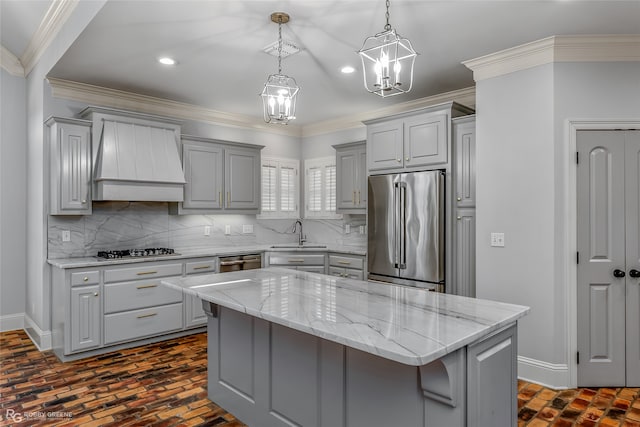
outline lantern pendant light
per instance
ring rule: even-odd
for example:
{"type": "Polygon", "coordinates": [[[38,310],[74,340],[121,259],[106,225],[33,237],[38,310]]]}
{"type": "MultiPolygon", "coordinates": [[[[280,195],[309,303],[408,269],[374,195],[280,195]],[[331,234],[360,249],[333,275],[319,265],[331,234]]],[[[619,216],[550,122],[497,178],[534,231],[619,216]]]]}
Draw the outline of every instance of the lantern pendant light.
{"type": "Polygon", "coordinates": [[[264,119],[266,123],[288,124],[289,121],[295,119],[296,102],[299,89],[294,78],[282,74],[282,69],[281,65],[282,57],[282,35],[281,28],[282,24],[289,22],[290,16],[283,12],[275,12],[270,15],[271,21],[278,24],[278,73],[269,76],[264,86],[262,93],[264,119]]]}
{"type": "Polygon", "coordinates": [[[416,54],[409,40],[401,37],[389,23],[389,11],[390,1],[386,0],[386,24],[383,32],[366,38],[362,47],[358,52],[362,60],[364,85],[366,90],[382,97],[386,97],[405,93],[411,90],[413,79],[413,70],[416,54]]]}

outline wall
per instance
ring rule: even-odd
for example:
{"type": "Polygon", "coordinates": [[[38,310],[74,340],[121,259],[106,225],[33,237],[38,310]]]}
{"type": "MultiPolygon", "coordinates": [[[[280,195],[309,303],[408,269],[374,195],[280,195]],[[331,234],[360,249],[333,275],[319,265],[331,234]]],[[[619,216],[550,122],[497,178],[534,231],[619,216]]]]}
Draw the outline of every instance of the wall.
{"type": "Polygon", "coordinates": [[[44,98],[44,83],[46,75],[104,4],[105,0],[97,0],[89,2],[78,2],[65,25],[53,39],[41,56],[38,62],[27,77],[26,87],[27,115],[27,202],[26,219],[27,223],[26,242],[27,247],[26,266],[26,304],[25,329],[36,344],[42,348],[50,348],[50,302],[49,269],[46,262],[47,244],[46,213],[48,209],[44,184],[47,165],[43,144],[44,98]]]}
{"type": "Polygon", "coordinates": [[[571,338],[575,333],[567,316],[571,289],[575,284],[568,283],[568,270],[575,268],[575,255],[570,249],[567,228],[576,226],[569,214],[573,201],[569,199],[568,178],[574,154],[568,152],[568,119],[604,120],[605,119],[640,119],[640,63],[562,63],[550,64],[477,82],[477,260],[477,297],[528,305],[533,309],[519,324],[519,374],[530,380],[556,387],[572,387],[569,371],[575,349],[570,347],[571,338]],[[489,247],[489,234],[497,231],[505,231],[505,248],[489,247]]]}
{"type": "Polygon", "coordinates": [[[0,116],[1,120],[0,131],[0,331],[19,329],[23,328],[26,296],[26,221],[25,217],[26,207],[27,179],[26,148],[27,144],[26,125],[26,80],[22,77],[13,76],[1,68],[0,83],[0,116]]]}

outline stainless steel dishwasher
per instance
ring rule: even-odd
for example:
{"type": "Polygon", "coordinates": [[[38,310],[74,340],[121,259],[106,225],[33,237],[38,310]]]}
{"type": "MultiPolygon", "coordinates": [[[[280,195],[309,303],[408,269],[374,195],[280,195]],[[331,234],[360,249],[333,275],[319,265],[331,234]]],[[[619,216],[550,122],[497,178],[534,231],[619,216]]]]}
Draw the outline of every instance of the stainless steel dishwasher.
{"type": "Polygon", "coordinates": [[[262,267],[262,254],[249,254],[247,255],[243,255],[223,257],[219,257],[219,272],[227,272],[245,270],[256,269],[262,267]]]}

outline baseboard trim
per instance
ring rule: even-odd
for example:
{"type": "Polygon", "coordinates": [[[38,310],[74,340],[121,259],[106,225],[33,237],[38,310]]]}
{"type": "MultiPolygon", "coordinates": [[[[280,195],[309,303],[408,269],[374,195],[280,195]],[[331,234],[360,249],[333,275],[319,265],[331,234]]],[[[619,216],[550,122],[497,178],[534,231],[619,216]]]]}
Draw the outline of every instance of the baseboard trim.
{"type": "Polygon", "coordinates": [[[570,388],[569,373],[569,367],[565,364],[555,364],[522,356],[518,356],[518,377],[523,380],[536,383],[554,389],[565,389],[570,388]]]}
{"type": "Polygon", "coordinates": [[[25,313],[15,313],[17,314],[4,315],[0,316],[0,332],[4,332],[24,329],[24,323],[25,313]]]}
{"type": "Polygon", "coordinates": [[[38,327],[38,326],[26,313],[24,316],[24,329],[27,334],[39,351],[46,351],[52,349],[52,335],[51,331],[44,331],[38,327]]]}

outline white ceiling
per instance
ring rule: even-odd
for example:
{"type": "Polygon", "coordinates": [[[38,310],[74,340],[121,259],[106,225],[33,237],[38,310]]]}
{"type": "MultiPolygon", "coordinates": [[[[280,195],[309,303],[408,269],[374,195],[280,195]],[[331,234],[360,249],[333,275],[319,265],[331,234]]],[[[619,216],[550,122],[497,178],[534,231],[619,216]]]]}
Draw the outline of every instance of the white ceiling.
{"type": "MultiPolygon", "coordinates": [[[[640,34],[640,0],[628,1],[565,1],[395,0],[391,1],[391,25],[403,36],[409,38],[420,55],[416,60],[414,89],[408,94],[383,99],[364,91],[357,52],[366,37],[384,30],[384,0],[340,0],[224,1],[110,0],[49,74],[54,77],[186,102],[224,112],[261,117],[260,93],[268,75],[277,71],[277,59],[262,52],[263,48],[277,39],[277,27],[268,17],[276,10],[291,14],[291,21],[283,27],[283,38],[292,40],[302,48],[301,52],[283,60],[283,72],[296,79],[301,88],[296,124],[303,125],[374,110],[397,103],[473,86],[472,73],[460,62],[553,35],[606,34],[640,34]],[[180,63],[176,66],[162,66],[155,61],[160,55],[170,55],[180,63]],[[351,75],[340,74],[340,68],[349,63],[359,70],[351,75]]],[[[33,22],[15,14],[24,12],[24,4],[32,5],[32,16],[43,16],[43,1],[0,0],[2,7],[2,44],[19,57],[26,46],[25,36],[33,22]]]]}

